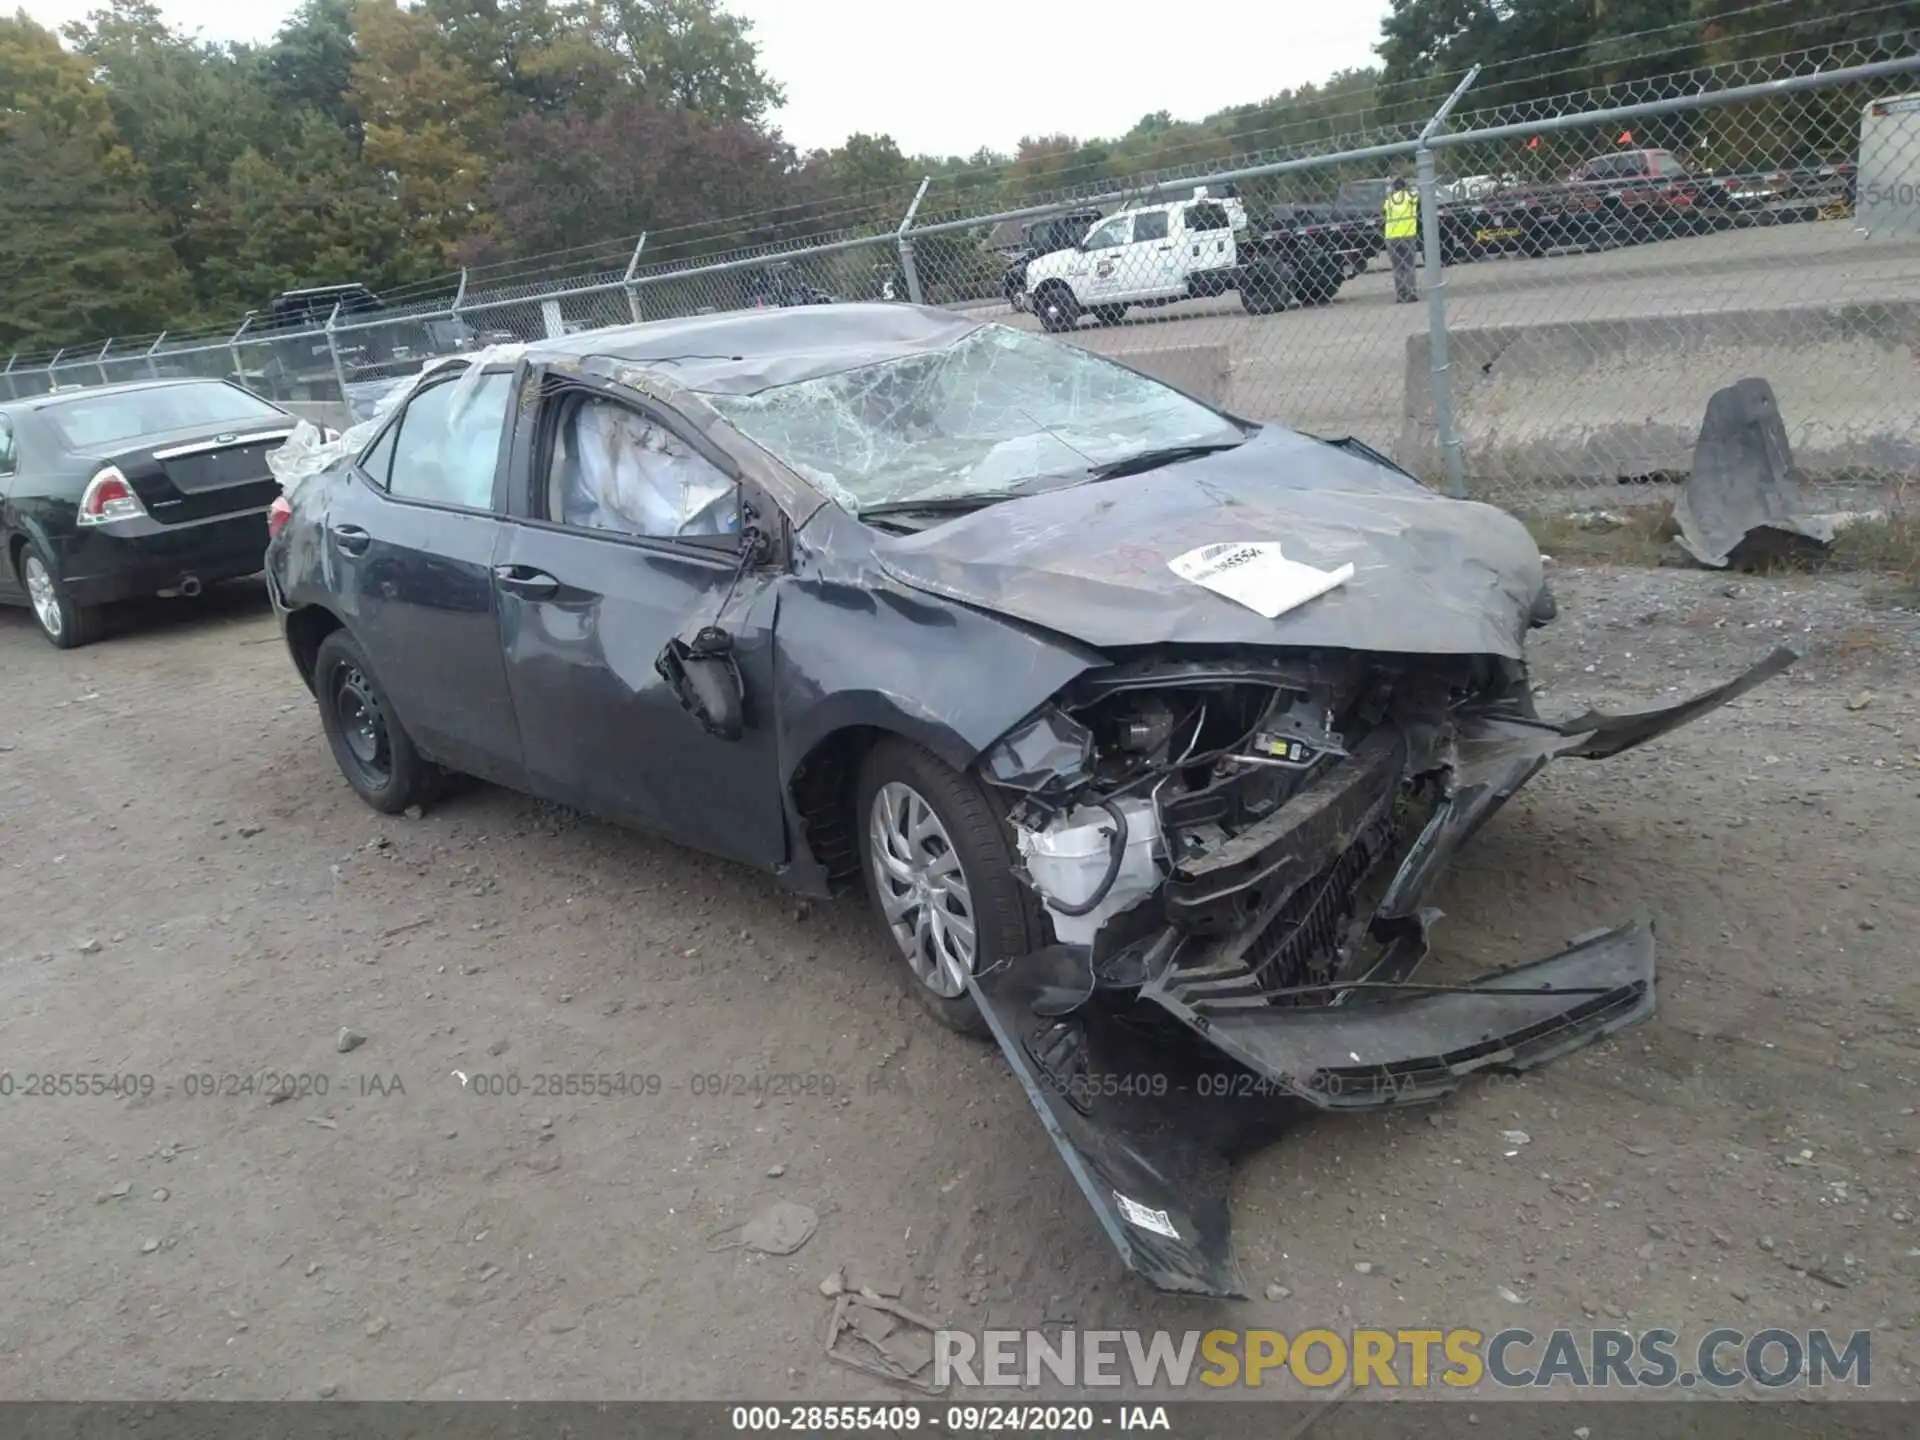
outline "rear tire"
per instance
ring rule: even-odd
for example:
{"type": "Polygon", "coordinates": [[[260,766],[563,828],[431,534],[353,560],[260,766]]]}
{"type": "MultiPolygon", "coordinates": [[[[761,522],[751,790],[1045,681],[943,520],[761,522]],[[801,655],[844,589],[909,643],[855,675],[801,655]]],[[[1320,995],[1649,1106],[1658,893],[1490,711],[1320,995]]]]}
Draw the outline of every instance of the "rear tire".
{"type": "Polygon", "coordinates": [[[1308,306],[1322,306],[1332,302],[1342,287],[1344,276],[1339,265],[1331,260],[1298,268],[1293,277],[1294,292],[1301,304],[1308,306]]]}
{"type": "Polygon", "coordinates": [[[348,632],[341,628],[328,634],[318,647],[314,667],[314,689],[326,738],[344,778],[365,803],[380,813],[395,814],[430,801],[438,789],[439,771],[420,755],[395,713],[363,650],[348,632]]]}
{"type": "Polygon", "coordinates": [[[991,1033],[961,978],[967,972],[980,975],[1039,947],[1042,928],[1037,906],[1015,878],[1012,838],[1002,805],[977,779],[957,772],[929,752],[899,738],[887,738],[870,750],[860,772],[856,801],[864,878],[897,974],[918,1003],[945,1027],[984,1039],[991,1033]]]}
{"type": "Polygon", "coordinates": [[[100,607],[81,606],[73,601],[64,585],[55,577],[52,564],[37,541],[28,540],[16,557],[21,584],[28,594],[31,609],[44,637],[58,649],[74,649],[87,645],[99,637],[102,629],[100,607]]]}

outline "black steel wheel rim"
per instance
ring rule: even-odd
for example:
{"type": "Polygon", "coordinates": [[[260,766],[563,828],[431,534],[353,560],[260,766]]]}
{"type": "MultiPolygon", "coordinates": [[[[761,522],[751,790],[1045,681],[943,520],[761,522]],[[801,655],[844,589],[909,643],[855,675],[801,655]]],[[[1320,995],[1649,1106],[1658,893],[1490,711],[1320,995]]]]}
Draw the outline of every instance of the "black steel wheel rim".
{"type": "Polygon", "coordinates": [[[346,664],[337,668],[331,694],[334,719],[348,759],[364,780],[375,788],[382,786],[391,778],[391,747],[384,713],[369,680],[357,666],[346,664]]]}

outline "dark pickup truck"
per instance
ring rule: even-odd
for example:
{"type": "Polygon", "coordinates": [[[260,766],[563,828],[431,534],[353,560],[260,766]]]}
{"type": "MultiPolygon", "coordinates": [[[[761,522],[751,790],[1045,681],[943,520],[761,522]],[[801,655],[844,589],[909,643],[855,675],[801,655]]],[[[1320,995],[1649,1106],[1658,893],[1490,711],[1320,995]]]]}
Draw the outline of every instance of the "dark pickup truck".
{"type": "Polygon", "coordinates": [[[1323,249],[1338,254],[1349,275],[1361,274],[1385,248],[1383,217],[1385,200],[1391,184],[1390,179],[1380,178],[1342,184],[1331,202],[1293,202],[1276,206],[1271,216],[1273,226],[1288,226],[1323,249]]]}
{"type": "Polygon", "coordinates": [[[1083,208],[1033,221],[1023,228],[1021,245],[1006,254],[1009,264],[1003,276],[1003,294],[1009,306],[1016,311],[1025,309],[1027,269],[1029,263],[1040,256],[1074,248],[1103,217],[1099,209],[1083,208]]]}

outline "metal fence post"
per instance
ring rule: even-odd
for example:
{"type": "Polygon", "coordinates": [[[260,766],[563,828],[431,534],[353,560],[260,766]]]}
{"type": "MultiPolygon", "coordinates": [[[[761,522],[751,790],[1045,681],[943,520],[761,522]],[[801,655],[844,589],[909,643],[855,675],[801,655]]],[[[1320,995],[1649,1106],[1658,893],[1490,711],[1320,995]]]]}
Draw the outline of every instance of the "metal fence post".
{"type": "Polygon", "coordinates": [[[103,385],[111,382],[105,366],[105,360],[114,340],[110,337],[102,346],[95,360],[95,364],[103,385]]]}
{"type": "Polygon", "coordinates": [[[158,378],[158,373],[155,358],[168,332],[162,330],[148,349],[145,356],[145,362],[150,378],[158,378]]]}
{"type": "Polygon", "coordinates": [[[910,233],[917,212],[930,186],[931,179],[924,177],[896,233],[896,242],[909,298],[916,305],[924,304],[923,291],[915,259],[914,248],[910,233]]]}
{"type": "Polygon", "coordinates": [[[324,326],[327,343],[341,403],[350,405],[347,394],[345,373],[342,359],[337,344],[335,330],[336,323],[343,301],[336,301],[324,326]]]}
{"type": "Polygon", "coordinates": [[[1448,494],[1455,498],[1467,498],[1462,450],[1453,412],[1440,207],[1434,155],[1428,144],[1481,71],[1475,64],[1422,130],[1416,155],[1418,205],[1422,233],[1428,297],[1432,401],[1448,494]]]}
{"type": "Polygon", "coordinates": [[[17,358],[17,351],[12,351],[9,355],[4,371],[0,371],[0,375],[5,377],[7,384],[8,398],[18,398],[17,392],[12,379],[12,374],[17,358]]]}
{"type": "Polygon", "coordinates": [[[622,283],[631,320],[637,324],[643,321],[636,276],[639,263],[647,238],[647,232],[642,232],[637,241],[625,271],[622,283]]]}
{"type": "Polygon", "coordinates": [[[47,367],[48,386],[50,391],[58,390],[59,382],[57,368],[65,347],[61,347],[55,351],[47,367]]]}
{"type": "Polygon", "coordinates": [[[234,380],[238,383],[244,381],[245,373],[238,351],[238,341],[251,324],[258,312],[250,310],[246,314],[241,323],[227,343],[234,380]]]}

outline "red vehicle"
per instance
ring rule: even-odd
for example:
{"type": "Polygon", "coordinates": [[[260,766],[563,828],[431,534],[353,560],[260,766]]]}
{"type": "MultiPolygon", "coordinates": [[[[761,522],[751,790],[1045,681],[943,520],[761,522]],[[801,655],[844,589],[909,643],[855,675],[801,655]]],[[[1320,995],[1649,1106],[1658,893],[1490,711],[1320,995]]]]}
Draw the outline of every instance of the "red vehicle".
{"type": "Polygon", "coordinates": [[[1659,239],[1711,228],[1719,222],[1715,197],[1669,150],[1648,148],[1620,150],[1585,161],[1568,176],[1563,204],[1570,215],[1609,219],[1615,229],[1634,239],[1659,239]]]}

